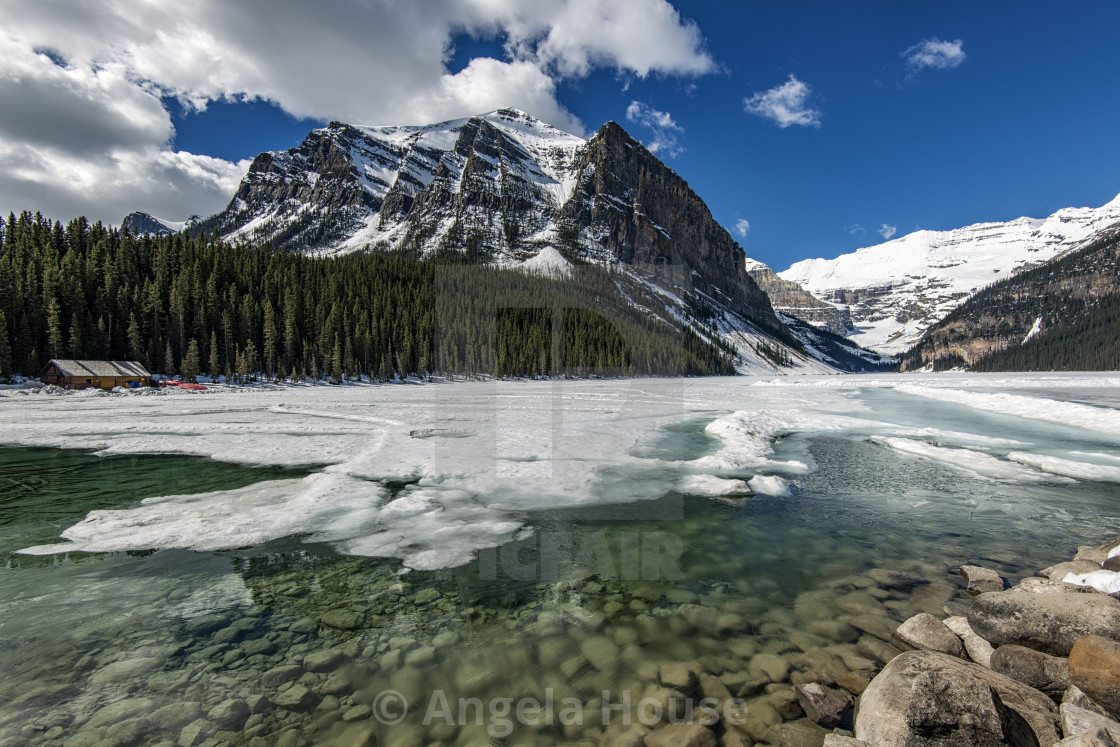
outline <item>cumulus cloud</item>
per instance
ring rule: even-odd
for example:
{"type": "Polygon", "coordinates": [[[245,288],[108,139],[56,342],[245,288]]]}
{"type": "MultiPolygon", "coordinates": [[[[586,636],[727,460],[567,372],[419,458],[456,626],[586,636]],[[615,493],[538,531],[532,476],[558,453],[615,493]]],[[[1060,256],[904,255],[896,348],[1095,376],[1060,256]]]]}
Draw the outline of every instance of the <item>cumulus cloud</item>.
{"type": "Polygon", "coordinates": [[[889,240],[897,233],[897,226],[895,225],[885,223],[879,228],[878,232],[884,239],[889,240]]]}
{"type": "Polygon", "coordinates": [[[751,226],[748,220],[740,218],[734,223],[734,230],[742,239],[746,239],[749,233],[751,226]]]}
{"type": "Polygon", "coordinates": [[[683,128],[676,124],[669,113],[657,110],[643,103],[633,100],[626,110],[626,120],[639,125],[650,131],[652,136],[645,144],[649,151],[656,154],[674,157],[678,156],[684,151],[678,144],[678,136],[683,133],[683,128]]]}
{"type": "Polygon", "coordinates": [[[809,104],[812,93],[811,87],[791,74],[786,82],[772,89],[752,95],[744,100],[744,107],[747,112],[771,120],[783,129],[795,125],[799,126],[820,127],[821,112],[809,104]]]}
{"type": "Polygon", "coordinates": [[[927,68],[936,69],[952,69],[960,66],[966,58],[962,40],[943,41],[935,37],[923,41],[904,50],[901,55],[906,61],[907,67],[914,73],[927,68]]]}
{"type": "Polygon", "coordinates": [[[32,207],[64,217],[78,212],[115,222],[131,209],[146,209],[172,219],[221,208],[247,166],[174,150],[174,126],[160,98],[173,97],[197,111],[218,100],[268,100],[296,117],[370,124],[412,124],[439,121],[514,105],[564,129],[583,135],[584,125],[557,100],[556,83],[603,67],[637,79],[652,74],[693,76],[716,69],[695,23],[685,20],[667,0],[561,0],[544,4],[513,0],[432,0],[421,3],[357,3],[350,0],[322,0],[315,4],[264,0],[192,0],[187,13],[180,5],[131,0],[79,5],[69,0],[15,0],[0,35],[0,198],[10,208],[32,207]],[[503,40],[505,59],[474,58],[460,70],[448,69],[455,39],[461,35],[503,40]]]}

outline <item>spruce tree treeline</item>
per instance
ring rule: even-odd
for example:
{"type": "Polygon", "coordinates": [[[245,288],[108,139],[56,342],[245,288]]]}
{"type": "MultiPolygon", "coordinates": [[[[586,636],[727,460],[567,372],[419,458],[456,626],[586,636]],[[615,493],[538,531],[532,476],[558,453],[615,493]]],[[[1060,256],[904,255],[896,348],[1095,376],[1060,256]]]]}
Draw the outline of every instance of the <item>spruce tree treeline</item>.
{"type": "Polygon", "coordinates": [[[705,342],[689,329],[669,326],[670,313],[653,293],[629,286],[625,298],[609,270],[578,265],[569,279],[551,279],[493,267],[456,263],[455,257],[425,262],[395,253],[354,254],[335,258],[317,258],[260,247],[235,246],[207,238],[137,236],[79,218],[64,224],[25,212],[0,224],[0,374],[37,375],[50,358],[134,359],[160,374],[334,378],[366,375],[373,379],[426,374],[524,376],[547,375],[697,375],[734,373],[729,350],[705,342]]]}

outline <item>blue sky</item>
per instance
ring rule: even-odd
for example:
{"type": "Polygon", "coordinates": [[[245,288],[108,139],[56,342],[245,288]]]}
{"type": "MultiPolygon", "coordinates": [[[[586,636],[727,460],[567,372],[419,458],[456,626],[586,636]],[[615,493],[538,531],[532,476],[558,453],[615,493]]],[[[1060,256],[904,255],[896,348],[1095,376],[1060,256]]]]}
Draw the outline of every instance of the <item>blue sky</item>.
{"type": "Polygon", "coordinates": [[[589,135],[611,118],[649,145],[696,190],[750,255],[780,269],[809,256],[831,256],[921,228],[946,229],[980,221],[1046,215],[1061,207],[1102,205],[1120,193],[1120,54],[1114,38],[1120,23],[1120,4],[1113,2],[751,2],[560,0],[553,4],[441,0],[427,18],[400,3],[391,18],[361,16],[344,0],[324,4],[314,16],[300,16],[299,3],[262,4],[281,36],[289,25],[303,45],[276,52],[243,18],[216,0],[200,0],[192,33],[202,51],[192,56],[155,48],[143,26],[160,27],[160,17],[121,18],[113,28],[118,44],[102,48],[88,25],[107,22],[100,18],[59,31],[65,2],[42,0],[28,6],[24,26],[0,48],[5,68],[24,71],[16,83],[0,80],[0,195],[11,209],[71,210],[115,222],[129,209],[147,209],[171,220],[211,211],[228,199],[247,160],[258,152],[296,145],[309,129],[333,119],[372,124],[421,122],[514,105],[589,135]],[[107,116],[85,111],[85,120],[107,124],[48,144],[33,120],[42,111],[65,110],[67,92],[84,94],[84,106],[105,91],[107,116]],[[32,97],[25,116],[3,112],[8,89],[32,97]],[[73,189],[75,176],[113,185],[111,189],[73,189]],[[611,22],[586,22],[597,13],[611,22]],[[130,47],[130,23],[139,29],[130,47]],[[773,118],[784,103],[785,120],[773,118]]]}

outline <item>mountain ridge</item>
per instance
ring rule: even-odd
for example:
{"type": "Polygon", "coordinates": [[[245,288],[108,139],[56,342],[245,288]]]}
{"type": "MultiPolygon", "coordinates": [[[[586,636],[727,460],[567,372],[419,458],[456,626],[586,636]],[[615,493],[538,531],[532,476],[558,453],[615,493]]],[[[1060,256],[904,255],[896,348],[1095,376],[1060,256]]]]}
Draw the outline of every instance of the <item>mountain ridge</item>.
{"type": "Polygon", "coordinates": [[[796,283],[817,298],[847,311],[855,328],[848,337],[866,347],[888,354],[902,354],[919,340],[924,331],[985,286],[1077,250],[1120,221],[1120,196],[1098,208],[1064,208],[1043,219],[1021,217],[1010,221],[980,223],[946,231],[920,231],[827,260],[818,258],[799,261],[777,276],[796,283]]]}

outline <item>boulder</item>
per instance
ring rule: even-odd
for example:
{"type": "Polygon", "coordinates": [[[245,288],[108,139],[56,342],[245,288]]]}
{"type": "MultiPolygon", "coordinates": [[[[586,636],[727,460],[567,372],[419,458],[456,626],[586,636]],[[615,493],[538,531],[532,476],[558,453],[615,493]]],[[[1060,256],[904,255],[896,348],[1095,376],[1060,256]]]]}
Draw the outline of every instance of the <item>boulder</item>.
{"type": "Polygon", "coordinates": [[[1109,554],[1120,546],[1120,534],[1096,546],[1080,546],[1074,560],[1085,560],[1102,565],[1109,559],[1109,554]]]}
{"type": "Polygon", "coordinates": [[[818,683],[809,683],[795,688],[799,702],[807,717],[815,723],[826,728],[830,729],[847,724],[849,727],[852,714],[852,703],[849,697],[843,693],[818,683]]]}
{"type": "Polygon", "coordinates": [[[1108,712],[1093,700],[1075,685],[1071,684],[1064,694],[1062,700],[1062,704],[1068,704],[1077,706],[1084,709],[1092,711],[1104,716],[1109,716],[1108,712]]]}
{"type": "Polygon", "coordinates": [[[1051,700],[1037,690],[985,668],[942,653],[927,651],[910,651],[902,654],[890,662],[863,693],[855,723],[855,737],[878,747],[923,747],[934,744],[944,747],[971,747],[984,745],[1019,744],[1054,745],[1060,738],[1058,708],[1051,700]]]}
{"type": "Polygon", "coordinates": [[[992,656],[990,663],[992,670],[1054,696],[1065,691],[1070,686],[1070,672],[1069,663],[1066,658],[1056,657],[1018,645],[1006,644],[999,647],[992,656]]]}
{"type": "Polygon", "coordinates": [[[1120,638],[1120,600],[1099,593],[1059,592],[1042,594],[1013,590],[980,594],[975,600],[968,614],[968,621],[972,629],[995,646],[1006,644],[1017,644],[1057,656],[1068,656],[1077,638],[1094,634],[1113,639],[1120,638]]]}
{"type": "Polygon", "coordinates": [[[318,703],[318,697],[308,688],[300,684],[296,684],[272,696],[271,700],[278,707],[294,711],[309,711],[318,703]]]}
{"type": "Polygon", "coordinates": [[[960,638],[942,622],[929,613],[921,613],[910,618],[899,626],[892,637],[892,641],[901,648],[936,651],[961,658],[964,658],[964,647],[960,638]]]}
{"type": "Polygon", "coordinates": [[[946,619],[944,623],[949,629],[961,639],[968,657],[974,662],[986,667],[990,667],[990,660],[994,650],[993,646],[974,632],[969,625],[966,616],[953,616],[946,619]]]}
{"type": "Polygon", "coordinates": [[[1004,590],[1004,582],[1002,578],[996,571],[979,566],[969,565],[962,565],[959,570],[960,575],[966,579],[967,585],[967,591],[971,594],[999,591],[1004,590]]]}
{"type": "MultiPolygon", "coordinates": [[[[1114,640],[1095,635],[1079,638],[1073,646],[1069,659],[1071,681],[1075,685],[1114,717],[1120,718],[1120,643],[1114,640]]],[[[1114,635],[1120,635],[1119,631],[1114,631],[1114,635]]]]}
{"type": "Polygon", "coordinates": [[[1062,581],[1068,573],[1080,574],[1084,574],[1102,570],[1102,564],[1086,560],[1074,560],[1056,564],[1040,571],[1038,575],[1057,581],[1062,581]]]}
{"type": "Polygon", "coordinates": [[[1088,734],[1095,734],[1102,730],[1116,742],[1120,742],[1120,723],[1111,718],[1080,707],[1069,704],[1063,704],[1060,709],[1063,733],[1066,738],[1077,737],[1088,734]]]}
{"type": "Polygon", "coordinates": [[[353,630],[362,626],[364,622],[363,616],[355,611],[341,608],[334,608],[323,613],[319,618],[319,622],[325,626],[343,630],[353,630]]]}
{"type": "Polygon", "coordinates": [[[1064,739],[1057,743],[1056,747],[1118,747],[1118,743],[1108,734],[1107,730],[1101,729],[1094,732],[1064,739]]]}
{"type": "Polygon", "coordinates": [[[803,718],[792,721],[788,721],[774,726],[767,733],[767,743],[784,747],[819,747],[827,735],[827,730],[803,718]]]}

